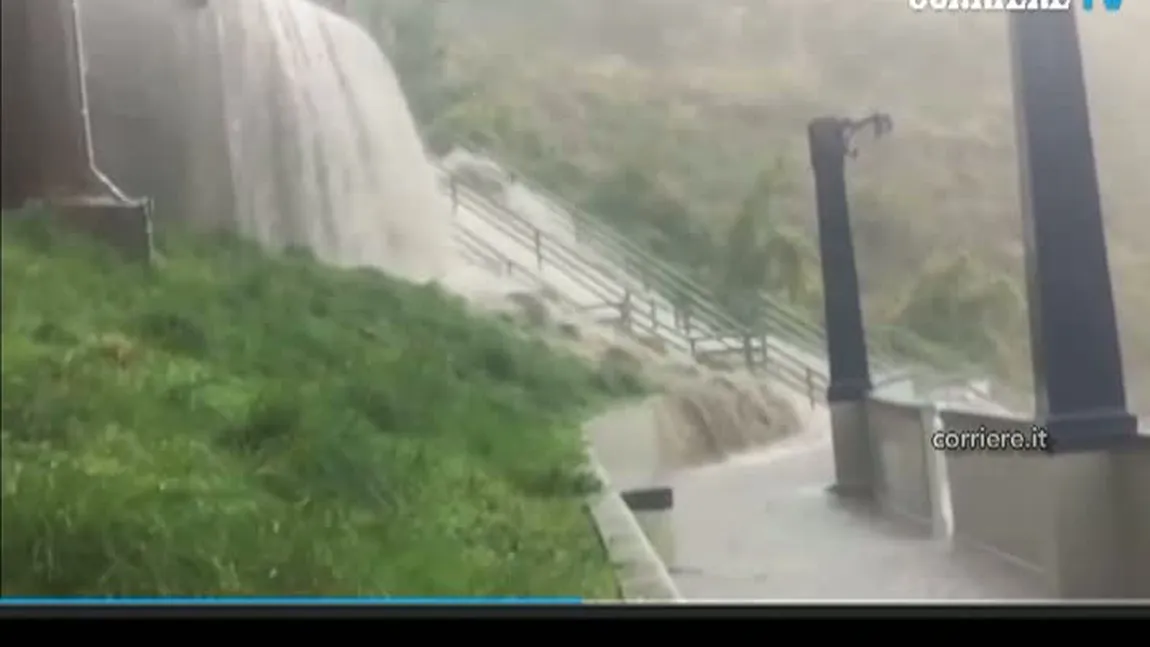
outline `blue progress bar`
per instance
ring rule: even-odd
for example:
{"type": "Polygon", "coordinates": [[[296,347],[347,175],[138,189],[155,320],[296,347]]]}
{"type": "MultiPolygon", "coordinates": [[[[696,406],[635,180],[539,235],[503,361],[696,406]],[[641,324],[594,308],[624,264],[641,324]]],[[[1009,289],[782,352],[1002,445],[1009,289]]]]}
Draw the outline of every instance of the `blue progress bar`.
{"type": "Polygon", "coordinates": [[[416,598],[412,597],[376,598],[335,597],[313,598],[288,597],[280,598],[257,598],[247,597],[225,598],[180,598],[176,597],[158,598],[8,598],[0,597],[0,606],[70,606],[93,605],[126,606],[160,605],[167,606],[193,605],[199,606],[250,605],[283,606],[352,606],[405,605],[570,605],[583,603],[581,598],[416,598]]]}

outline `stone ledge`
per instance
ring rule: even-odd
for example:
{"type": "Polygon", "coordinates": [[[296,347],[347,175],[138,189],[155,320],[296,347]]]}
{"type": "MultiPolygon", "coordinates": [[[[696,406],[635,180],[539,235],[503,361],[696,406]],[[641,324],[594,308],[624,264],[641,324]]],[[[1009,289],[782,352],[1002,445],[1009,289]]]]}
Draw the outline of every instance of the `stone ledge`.
{"type": "Polygon", "coordinates": [[[613,487],[605,470],[592,449],[588,447],[588,463],[602,486],[600,490],[588,497],[587,505],[603,545],[614,568],[623,599],[628,602],[681,602],[682,598],[666,567],[621,496],[613,487]]]}

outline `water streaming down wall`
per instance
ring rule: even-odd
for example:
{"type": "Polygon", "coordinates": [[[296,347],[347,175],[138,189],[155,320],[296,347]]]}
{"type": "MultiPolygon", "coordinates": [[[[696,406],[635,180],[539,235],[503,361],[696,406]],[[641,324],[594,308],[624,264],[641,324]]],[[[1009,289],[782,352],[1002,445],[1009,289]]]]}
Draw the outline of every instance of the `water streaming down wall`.
{"type": "Polygon", "coordinates": [[[79,0],[94,139],[99,165],[129,192],[155,197],[157,217],[234,228],[272,246],[306,245],[330,263],[375,266],[416,280],[439,277],[449,250],[449,206],[440,191],[392,67],[368,34],[344,18],[303,0],[79,0]]]}

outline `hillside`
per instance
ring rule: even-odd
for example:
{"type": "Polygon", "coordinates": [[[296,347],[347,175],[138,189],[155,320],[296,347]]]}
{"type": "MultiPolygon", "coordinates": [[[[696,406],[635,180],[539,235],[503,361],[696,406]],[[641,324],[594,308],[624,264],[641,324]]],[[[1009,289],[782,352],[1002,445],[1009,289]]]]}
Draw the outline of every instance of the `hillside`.
{"type": "MultiPolygon", "coordinates": [[[[916,14],[901,0],[614,0],[439,0],[436,15],[415,19],[403,0],[381,3],[406,21],[392,31],[389,45],[429,137],[438,147],[461,141],[497,152],[559,192],[622,223],[643,207],[662,214],[654,240],[684,229],[689,243],[663,246],[662,252],[696,266],[713,262],[691,257],[701,236],[721,241],[751,194],[766,185],[774,224],[806,239],[807,257],[813,237],[812,197],[804,138],[806,120],[823,113],[855,115],[879,108],[895,117],[893,137],[865,147],[851,171],[855,221],[869,322],[911,327],[914,294],[942,294],[966,287],[956,284],[923,285],[923,268],[970,268],[958,283],[1005,281],[1009,288],[990,288],[985,303],[1002,303],[1003,312],[983,314],[984,304],[947,321],[926,322],[916,334],[962,348],[960,337],[994,319],[1003,323],[974,344],[1005,349],[996,362],[1000,371],[1027,373],[1017,178],[1004,21],[1001,16],[916,14]],[[620,194],[657,191],[659,202],[611,206],[603,186],[621,184],[620,194]],[[675,223],[675,214],[684,215],[692,224],[675,223]]],[[[1150,329],[1140,322],[1150,310],[1150,188],[1144,180],[1150,163],[1150,131],[1139,126],[1140,110],[1150,104],[1150,78],[1130,63],[1148,54],[1144,34],[1150,33],[1150,5],[1129,2],[1120,14],[1081,17],[1092,110],[1132,393],[1150,412],[1150,329]]],[[[797,300],[818,303],[809,293],[797,300]]]]}
{"type": "Polygon", "coordinates": [[[149,273],[120,261],[104,248],[6,212],[3,219],[3,400],[2,433],[3,515],[0,590],[5,596],[577,596],[608,599],[616,595],[613,573],[582,502],[595,483],[585,472],[579,419],[611,390],[613,382],[537,342],[527,343],[501,323],[468,315],[462,303],[435,288],[410,285],[371,271],[326,268],[300,252],[274,257],[236,240],[168,233],[162,265],[149,273]]]}

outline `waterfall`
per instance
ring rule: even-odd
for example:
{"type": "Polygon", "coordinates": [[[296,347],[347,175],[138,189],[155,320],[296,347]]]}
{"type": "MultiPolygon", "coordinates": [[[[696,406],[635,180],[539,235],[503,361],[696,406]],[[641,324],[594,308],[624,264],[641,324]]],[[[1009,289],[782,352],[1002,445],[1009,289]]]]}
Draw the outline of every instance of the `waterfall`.
{"type": "Polygon", "coordinates": [[[369,35],[351,21],[304,0],[79,0],[97,163],[130,193],[154,196],[158,217],[233,228],[270,246],[306,245],[325,261],[343,265],[369,265],[418,281],[440,277],[450,251],[450,215],[392,66],[369,35]]]}

